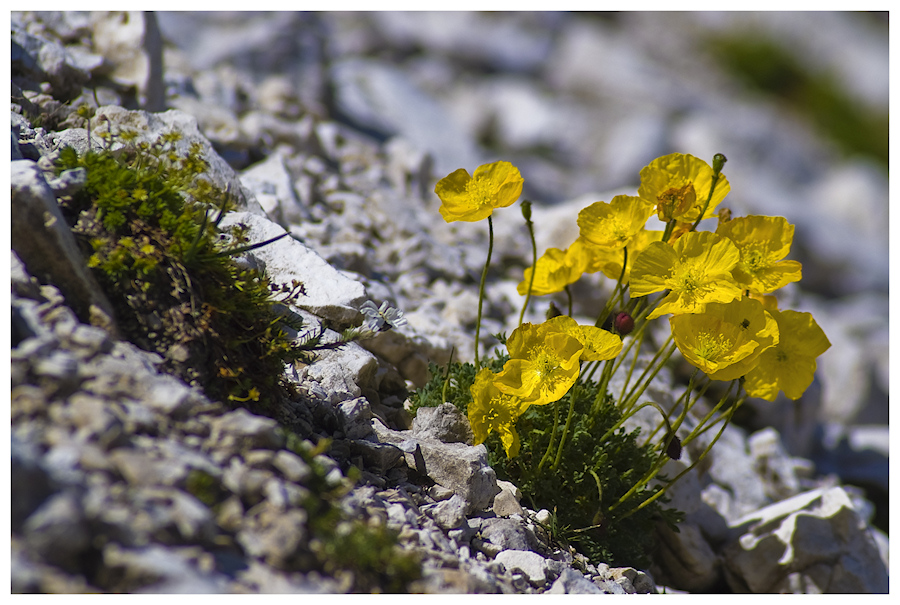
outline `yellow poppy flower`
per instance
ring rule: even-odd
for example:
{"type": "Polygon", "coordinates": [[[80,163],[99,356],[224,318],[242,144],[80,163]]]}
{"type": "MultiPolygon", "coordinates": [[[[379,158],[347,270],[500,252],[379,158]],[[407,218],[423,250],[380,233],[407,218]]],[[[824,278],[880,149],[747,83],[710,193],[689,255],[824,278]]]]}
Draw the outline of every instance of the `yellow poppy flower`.
{"type": "Polygon", "coordinates": [[[545,325],[551,329],[565,332],[579,340],[585,348],[580,355],[580,360],[589,361],[600,361],[615,358],[622,349],[622,342],[620,337],[606,330],[592,326],[580,324],[571,317],[566,315],[561,315],[545,321],[545,325]]]}
{"type": "MultiPolygon", "coordinates": [[[[535,277],[532,286],[532,295],[540,296],[562,291],[566,286],[577,281],[583,273],[589,261],[589,257],[582,242],[576,240],[568,249],[564,251],[557,248],[550,248],[537,260],[535,277]]],[[[524,270],[523,281],[517,286],[517,290],[520,295],[526,295],[534,267],[529,267],[524,270]]]]}
{"type": "MultiPolygon", "coordinates": [[[[702,205],[706,203],[712,183],[713,169],[703,160],[687,154],[675,153],[658,158],[642,169],[640,173],[641,182],[638,191],[638,196],[656,207],[659,220],[665,222],[676,220],[693,223],[698,218],[702,205]]],[[[720,174],[712,198],[702,218],[710,218],[717,215],[715,208],[723,200],[730,190],[730,186],[724,175],[720,174]]]]}
{"type": "Polygon", "coordinates": [[[604,329],[593,326],[578,324],[575,332],[573,333],[584,346],[584,350],[581,354],[580,359],[586,361],[601,361],[615,358],[621,352],[623,345],[622,341],[620,337],[604,329]]]}
{"type": "Polygon", "coordinates": [[[579,358],[585,347],[577,338],[568,333],[564,321],[555,322],[550,320],[538,325],[526,323],[516,328],[507,340],[507,347],[510,357],[503,369],[495,378],[494,384],[502,392],[519,397],[527,405],[542,405],[558,401],[575,382],[579,374],[579,358]]]}
{"type": "Polygon", "coordinates": [[[756,364],[761,353],[779,342],[779,331],[775,320],[764,309],[759,301],[746,297],[729,303],[708,303],[703,313],[678,315],[669,319],[675,343],[685,358],[713,379],[727,381],[746,375],[756,364]]]}
{"type": "Polygon", "coordinates": [[[488,368],[482,368],[476,375],[475,380],[470,389],[472,401],[468,407],[468,416],[474,435],[475,446],[484,442],[490,433],[495,431],[499,434],[508,458],[513,458],[518,454],[520,447],[520,440],[514,426],[517,419],[527,406],[523,406],[518,398],[500,392],[493,383],[495,376],[488,368]]]}
{"type": "Polygon", "coordinates": [[[779,326],[780,338],[778,344],[762,353],[755,368],[745,376],[744,388],[748,395],[770,401],[774,401],[780,389],[787,397],[794,400],[799,399],[813,381],[816,368],[816,358],[832,346],[824,333],[809,313],[786,310],[784,311],[769,311],[779,326]]]}
{"type": "Polygon", "coordinates": [[[596,202],[580,211],[577,220],[581,238],[602,249],[619,250],[627,245],[644,226],[654,210],[654,206],[638,197],[632,196],[620,195],[614,197],[610,203],[596,202]]]}
{"type": "Polygon", "coordinates": [[[673,246],[663,242],[652,242],[636,259],[631,272],[630,287],[632,296],[638,297],[665,290],[671,291],[657,306],[647,319],[652,319],[667,313],[677,314],[702,312],[707,303],[716,302],[725,303],[741,297],[741,290],[731,274],[740,257],[737,247],[728,239],[709,232],[690,232],[678,239],[673,246]]]}
{"type": "Polygon", "coordinates": [[[472,177],[465,169],[459,169],[439,181],[435,187],[435,192],[443,203],[439,210],[446,222],[461,221],[472,222],[481,220],[491,215],[494,208],[507,207],[514,203],[521,194],[524,181],[518,169],[509,162],[500,161],[478,167],[472,177]]]}
{"type": "Polygon", "coordinates": [[[757,216],[748,216],[734,219],[720,224],[716,231],[720,235],[729,238],[738,248],[741,258],[733,273],[735,278],[741,286],[755,293],[764,294],[778,289],[787,284],[801,279],[801,263],[793,260],[781,260],[789,253],[795,228],[783,217],[757,216]]]}

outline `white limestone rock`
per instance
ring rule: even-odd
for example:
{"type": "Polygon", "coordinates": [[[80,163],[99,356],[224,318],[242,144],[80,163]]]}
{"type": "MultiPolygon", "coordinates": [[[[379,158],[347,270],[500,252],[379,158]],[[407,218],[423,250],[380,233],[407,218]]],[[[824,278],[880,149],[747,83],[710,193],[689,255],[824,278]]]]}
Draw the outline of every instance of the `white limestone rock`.
{"type": "MultiPolygon", "coordinates": [[[[334,323],[340,327],[348,327],[360,320],[359,306],[366,300],[366,293],[362,284],[347,277],[330,265],[314,251],[289,236],[246,253],[250,257],[263,264],[273,284],[286,284],[289,288],[294,280],[303,284],[304,293],[299,296],[297,306],[334,323]]],[[[233,212],[226,215],[219,225],[222,229],[242,223],[248,227],[247,234],[251,244],[268,240],[286,232],[282,227],[266,218],[245,212],[233,212]]]]}
{"type": "Polygon", "coordinates": [[[495,496],[501,489],[497,486],[496,473],[487,463],[487,451],[483,444],[472,446],[461,443],[443,443],[430,437],[416,437],[412,431],[395,431],[386,427],[379,419],[375,418],[371,422],[377,438],[380,442],[395,445],[404,451],[407,464],[410,469],[428,476],[437,483],[452,490],[467,502],[466,510],[467,514],[490,507],[495,496]]]}
{"type": "Polygon", "coordinates": [[[838,486],[813,490],[753,512],[732,525],[745,529],[743,534],[723,550],[726,578],[735,592],[769,593],[787,592],[818,593],[888,593],[888,572],[880,556],[877,544],[855,509],[846,491],[838,486]]]}

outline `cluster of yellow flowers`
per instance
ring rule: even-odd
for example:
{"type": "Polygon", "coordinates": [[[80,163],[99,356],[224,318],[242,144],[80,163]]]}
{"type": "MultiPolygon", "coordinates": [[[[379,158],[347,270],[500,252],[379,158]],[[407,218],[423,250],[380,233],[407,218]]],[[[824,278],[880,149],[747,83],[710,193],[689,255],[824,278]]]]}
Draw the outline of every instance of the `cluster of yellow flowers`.
{"type": "MultiPolygon", "coordinates": [[[[669,314],[673,342],[687,360],[712,380],[741,380],[746,395],[773,401],[779,391],[797,400],[813,381],[817,357],[831,346],[810,314],[778,309],[774,291],[801,278],[801,263],[784,259],[790,251],[794,228],[784,217],[752,216],[731,219],[728,209],[716,210],[731,188],[721,170],[726,158],[717,154],[712,166],[691,155],[675,153],[657,159],[641,170],[637,196],[621,195],[589,205],[578,214],[579,237],[565,250],[550,248],[525,272],[517,291],[522,295],[545,295],[565,291],[584,274],[599,272],[616,281],[616,289],[594,326],[583,326],[564,314],[537,325],[522,323],[507,339],[509,359],[499,374],[482,367],[471,390],[473,400],[467,411],[478,443],[497,430],[509,457],[515,456],[520,448],[514,422],[530,406],[557,402],[578,380],[582,362],[613,360],[624,347],[620,336],[600,328],[618,303],[628,329],[617,328],[623,336],[633,327],[640,333],[647,321],[669,314]],[[719,217],[716,232],[695,230],[702,220],[719,217]],[[654,214],[665,226],[664,230],[647,230],[647,222],[654,214]]],[[[521,194],[524,181],[518,169],[508,162],[501,161],[479,167],[473,177],[461,168],[440,181],[434,190],[443,202],[440,211],[446,222],[489,220],[494,209],[512,205],[521,194]]]]}

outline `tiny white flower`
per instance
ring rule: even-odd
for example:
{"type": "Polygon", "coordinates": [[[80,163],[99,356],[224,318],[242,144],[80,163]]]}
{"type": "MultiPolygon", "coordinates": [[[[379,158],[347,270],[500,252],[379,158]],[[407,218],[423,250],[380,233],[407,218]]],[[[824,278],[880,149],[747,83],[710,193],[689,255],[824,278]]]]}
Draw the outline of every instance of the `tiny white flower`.
{"type": "Polygon", "coordinates": [[[383,316],[386,322],[393,327],[400,327],[407,324],[407,319],[403,316],[403,312],[395,308],[388,308],[383,316]]]}
{"type": "Polygon", "coordinates": [[[366,301],[360,308],[360,312],[366,316],[364,323],[364,327],[374,332],[380,331],[385,321],[382,314],[387,308],[387,303],[382,303],[381,310],[371,301],[366,301]]]}
{"type": "Polygon", "coordinates": [[[401,310],[390,307],[386,301],[382,303],[380,307],[376,307],[372,301],[366,301],[361,305],[360,310],[366,317],[364,324],[365,327],[375,332],[405,325],[407,322],[401,310]]]}

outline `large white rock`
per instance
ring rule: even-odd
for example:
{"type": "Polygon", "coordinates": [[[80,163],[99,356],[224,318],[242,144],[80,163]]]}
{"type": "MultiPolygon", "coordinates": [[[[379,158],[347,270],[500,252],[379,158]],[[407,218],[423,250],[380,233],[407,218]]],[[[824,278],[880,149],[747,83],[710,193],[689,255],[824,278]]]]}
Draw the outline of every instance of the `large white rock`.
{"type": "MultiPolygon", "coordinates": [[[[358,308],[366,299],[366,293],[363,285],[339,272],[314,251],[288,236],[245,254],[263,264],[273,284],[284,284],[290,286],[295,279],[303,285],[304,293],[298,297],[298,307],[334,323],[336,327],[343,328],[359,322],[361,318],[358,308]]],[[[245,212],[234,212],[226,215],[220,224],[221,229],[238,224],[246,225],[250,244],[265,241],[284,233],[284,228],[266,218],[245,212]]]]}
{"type": "Polygon", "coordinates": [[[466,501],[466,512],[470,513],[491,507],[494,497],[501,491],[497,485],[496,472],[487,464],[487,451],[484,445],[471,446],[461,443],[444,443],[433,438],[417,436],[411,431],[397,431],[387,428],[378,418],[371,420],[372,427],[379,442],[394,445],[403,451],[409,468],[421,474],[429,476],[435,483],[452,490],[466,501]]]}
{"type": "Polygon", "coordinates": [[[766,507],[738,520],[733,526],[746,528],[743,534],[723,550],[724,565],[728,582],[736,592],[767,593],[888,593],[888,573],[875,541],[863,520],[855,510],[847,493],[840,486],[813,490],[766,507]]]}
{"type": "Polygon", "coordinates": [[[546,583],[548,578],[548,566],[547,559],[532,551],[514,550],[504,550],[496,555],[495,561],[502,563],[509,572],[522,572],[532,584],[538,585],[542,585],[546,583]]]}

